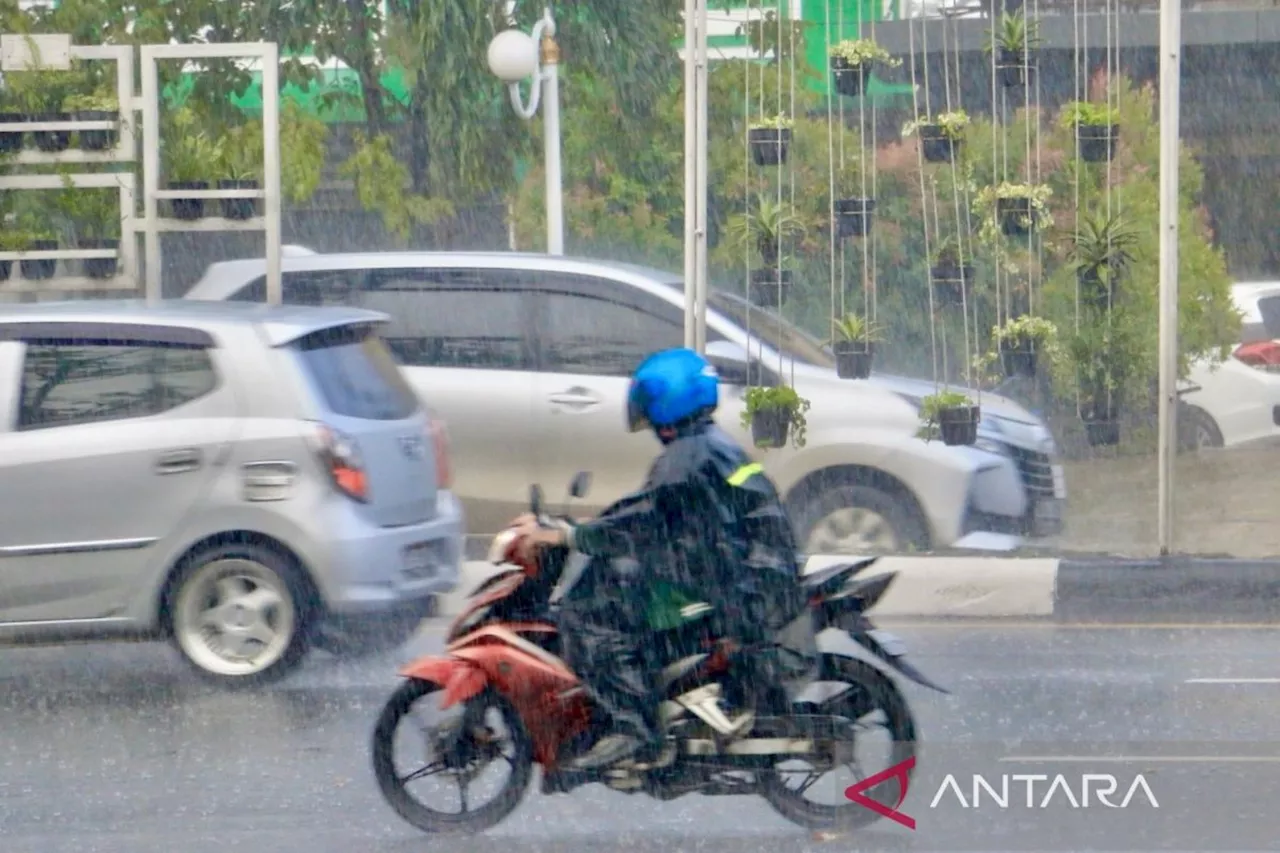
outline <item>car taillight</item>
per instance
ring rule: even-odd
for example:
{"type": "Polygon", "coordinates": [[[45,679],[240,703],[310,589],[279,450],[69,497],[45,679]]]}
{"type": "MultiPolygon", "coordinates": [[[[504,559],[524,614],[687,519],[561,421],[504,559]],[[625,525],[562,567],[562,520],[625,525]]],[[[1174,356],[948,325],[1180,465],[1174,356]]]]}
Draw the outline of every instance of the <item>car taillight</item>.
{"type": "Polygon", "coordinates": [[[1280,373],[1280,341],[1260,341],[1243,344],[1232,353],[1236,359],[1253,368],[1269,372],[1280,373]]]}
{"type": "Polygon", "coordinates": [[[430,416],[427,427],[427,433],[433,448],[436,473],[436,485],[438,489],[449,489],[452,485],[452,470],[450,456],[450,448],[447,427],[443,420],[436,416],[430,416]]]}
{"type": "Polygon", "coordinates": [[[359,502],[367,502],[369,498],[368,478],[364,468],[358,444],[352,437],[326,424],[315,424],[314,433],[317,453],[329,473],[334,486],[345,495],[359,502]]]}

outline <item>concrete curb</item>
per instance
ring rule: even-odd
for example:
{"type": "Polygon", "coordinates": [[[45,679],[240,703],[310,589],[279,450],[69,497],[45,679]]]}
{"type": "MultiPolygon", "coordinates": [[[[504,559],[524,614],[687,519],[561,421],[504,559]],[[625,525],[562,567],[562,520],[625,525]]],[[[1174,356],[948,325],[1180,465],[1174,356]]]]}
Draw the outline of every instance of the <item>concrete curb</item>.
{"type": "MultiPolygon", "coordinates": [[[[1280,622],[1280,561],[1177,557],[1155,560],[1097,557],[1080,558],[928,555],[882,557],[865,577],[896,571],[898,578],[872,612],[882,617],[948,619],[1040,619],[1056,622],[1280,622]]],[[[483,561],[465,562],[456,591],[440,598],[438,616],[451,617],[459,612],[473,588],[499,569],[483,561]]],[[[854,559],[848,556],[813,556],[805,567],[807,573],[854,559]]]]}

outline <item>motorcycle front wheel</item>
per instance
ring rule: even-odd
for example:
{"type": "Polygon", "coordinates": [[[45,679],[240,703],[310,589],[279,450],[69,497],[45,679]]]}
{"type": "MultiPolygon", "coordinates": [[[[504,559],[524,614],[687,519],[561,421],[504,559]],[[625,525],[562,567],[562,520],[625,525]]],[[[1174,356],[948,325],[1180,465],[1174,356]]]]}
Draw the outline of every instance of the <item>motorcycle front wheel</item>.
{"type": "Polygon", "coordinates": [[[517,807],[530,784],[533,761],[531,740],[516,711],[503,697],[487,690],[446,712],[439,711],[438,694],[442,687],[431,681],[411,679],[403,683],[388,700],[377,721],[372,740],[372,757],[375,776],[383,797],[402,819],[424,832],[447,834],[475,834],[497,825],[517,807]],[[494,767],[507,769],[507,778],[476,808],[472,785],[494,767]],[[415,790],[437,793],[451,792],[449,798],[459,803],[457,810],[439,808],[426,804],[415,790]],[[439,722],[423,722],[416,712],[452,715],[452,719],[439,722]],[[407,773],[399,768],[397,759],[411,759],[407,773]],[[425,782],[424,789],[410,787],[425,782]]]}
{"type": "MultiPolygon", "coordinates": [[[[847,737],[833,738],[829,730],[813,734],[819,745],[819,755],[802,759],[811,769],[784,768],[783,764],[794,764],[796,760],[784,761],[760,774],[761,794],[779,814],[796,824],[812,830],[855,830],[881,819],[878,814],[844,796],[846,787],[916,756],[916,725],[906,700],[891,679],[874,666],[860,660],[825,654],[824,668],[833,674],[821,680],[843,688],[819,705],[818,714],[843,718],[848,722],[847,737]],[[873,719],[888,732],[889,740],[887,760],[877,760],[877,766],[860,767],[854,751],[857,740],[868,732],[868,720],[873,719]],[[827,784],[818,784],[844,767],[854,772],[827,784]],[[809,795],[822,793],[830,803],[813,800],[809,795]]],[[[865,792],[868,798],[892,808],[901,796],[898,779],[891,779],[865,792]]]]}

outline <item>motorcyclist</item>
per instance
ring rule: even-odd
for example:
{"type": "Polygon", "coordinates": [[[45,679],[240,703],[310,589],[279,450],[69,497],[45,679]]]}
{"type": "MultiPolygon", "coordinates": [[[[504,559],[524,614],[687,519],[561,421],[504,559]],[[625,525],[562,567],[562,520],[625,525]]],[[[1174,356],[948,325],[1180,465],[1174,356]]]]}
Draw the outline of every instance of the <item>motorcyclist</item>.
{"type": "Polygon", "coordinates": [[[759,465],[711,419],[718,405],[718,378],[712,365],[691,349],[670,349],[648,356],[634,372],[628,396],[627,424],[632,432],[651,427],[664,446],[641,489],[619,503],[622,508],[599,519],[552,529],[540,528],[532,515],[518,518],[526,556],[540,545],[566,545],[594,559],[562,597],[561,620],[567,658],[609,718],[609,732],[573,764],[580,769],[607,767],[628,758],[651,762],[663,749],[656,675],[644,656],[646,597],[654,581],[674,583],[716,606],[729,637],[743,644],[761,643],[803,608],[795,535],[778,493],[759,465]]]}

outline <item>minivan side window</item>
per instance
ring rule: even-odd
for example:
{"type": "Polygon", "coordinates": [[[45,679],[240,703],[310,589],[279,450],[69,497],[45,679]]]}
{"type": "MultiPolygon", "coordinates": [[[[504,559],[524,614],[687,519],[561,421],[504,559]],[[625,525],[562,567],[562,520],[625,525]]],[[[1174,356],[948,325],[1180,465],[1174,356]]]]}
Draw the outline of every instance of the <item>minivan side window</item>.
{"type": "Polygon", "coordinates": [[[528,296],[515,287],[506,287],[502,278],[490,278],[483,272],[419,269],[377,271],[372,275],[369,289],[363,293],[361,307],[386,313],[393,319],[381,332],[399,363],[408,366],[520,371],[532,369],[528,296]]]}
{"type": "Polygon", "coordinates": [[[180,345],[137,343],[78,342],[74,340],[45,340],[26,343],[17,429],[30,430],[143,417],[159,414],[205,396],[217,387],[217,376],[207,349],[180,345]]]}
{"type": "MultiPolygon", "coordinates": [[[[287,305],[325,305],[358,306],[361,282],[364,272],[359,270],[327,270],[321,271],[287,272],[282,274],[282,302],[287,305]]],[[[263,275],[237,291],[227,300],[241,302],[266,302],[266,279],[263,275]]]]}
{"type": "Polygon", "coordinates": [[[684,326],[631,305],[580,293],[546,292],[543,296],[545,308],[540,314],[540,367],[543,371],[608,376],[629,376],[643,359],[656,350],[684,346],[684,326]]]}

